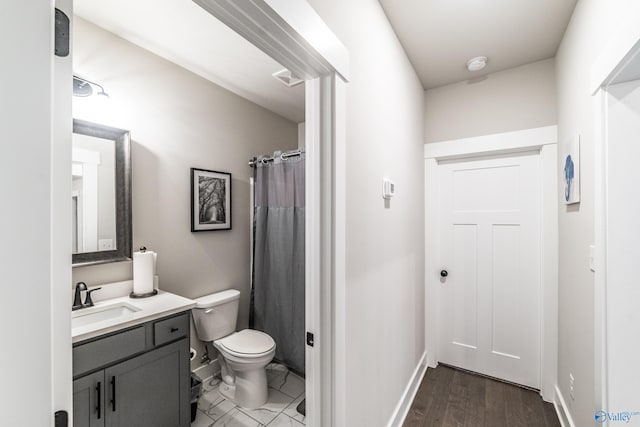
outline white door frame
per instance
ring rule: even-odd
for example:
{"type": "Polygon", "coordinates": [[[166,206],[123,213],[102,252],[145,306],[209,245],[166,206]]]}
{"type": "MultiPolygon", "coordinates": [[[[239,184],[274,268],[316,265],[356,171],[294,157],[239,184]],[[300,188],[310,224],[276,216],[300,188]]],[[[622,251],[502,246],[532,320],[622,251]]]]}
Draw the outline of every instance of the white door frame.
{"type": "Polygon", "coordinates": [[[54,425],[54,411],[71,412],[72,393],[71,344],[71,207],[69,200],[71,185],[69,173],[71,166],[71,56],[61,57],[54,55],[54,8],[58,8],[71,18],[71,0],[59,0],[44,2],[27,2],[13,0],[3,4],[14,21],[5,23],[0,33],[7,42],[1,45],[6,58],[1,83],[4,102],[0,106],[3,133],[6,141],[0,155],[3,160],[0,170],[0,180],[5,208],[2,216],[4,247],[0,252],[4,286],[0,291],[3,303],[2,318],[4,324],[10,325],[20,318],[20,327],[9,327],[5,335],[5,345],[13,351],[3,351],[0,361],[3,383],[0,393],[0,408],[4,414],[3,422],[8,425],[54,425]],[[33,174],[26,174],[23,159],[27,159],[33,174]],[[27,78],[29,87],[14,84],[27,78]],[[30,307],[29,316],[24,316],[27,303],[30,307]]]}
{"type": "MultiPolygon", "coordinates": [[[[621,82],[636,79],[640,79],[640,75],[632,76],[627,73],[634,65],[637,69],[640,59],[640,27],[636,24],[640,18],[640,5],[634,5],[632,10],[628,10],[624,21],[618,26],[618,30],[610,39],[592,65],[590,86],[593,102],[595,155],[594,176],[595,189],[594,200],[595,225],[594,242],[595,246],[594,263],[595,267],[594,294],[594,368],[595,388],[594,393],[596,407],[606,411],[615,409],[616,403],[610,401],[608,389],[615,386],[609,377],[609,365],[607,355],[608,341],[616,338],[609,335],[607,321],[612,316],[625,316],[625,310],[636,310],[636,307],[610,307],[607,298],[607,258],[608,208],[607,204],[608,160],[607,156],[608,146],[608,117],[609,87],[621,82]]],[[[608,421],[601,425],[610,425],[608,421]]]]}
{"type": "Polygon", "coordinates": [[[314,334],[314,347],[306,347],[306,386],[307,426],[345,426],[345,295],[345,185],[345,137],[345,86],[349,76],[348,51],[307,2],[284,0],[257,0],[240,2],[229,0],[193,0],[206,10],[296,75],[306,80],[305,149],[307,154],[306,175],[305,263],[306,269],[306,330],[314,334]]]}
{"type": "Polygon", "coordinates": [[[553,402],[557,377],[557,295],[558,289],[557,268],[558,235],[557,222],[558,185],[557,178],[557,126],[544,127],[477,137],[426,144],[424,148],[425,168],[425,305],[425,326],[428,366],[436,367],[438,362],[439,300],[439,273],[441,269],[439,249],[439,201],[438,162],[446,160],[481,157],[490,155],[536,151],[540,151],[542,200],[541,213],[541,279],[542,283],[541,296],[541,394],[544,400],[553,402]]]}
{"type": "MultiPolygon", "coordinates": [[[[72,166],[72,94],[69,89],[72,79],[72,48],[71,54],[65,57],[60,57],[53,54],[52,99],[53,111],[52,118],[51,171],[51,206],[50,210],[51,232],[51,263],[50,272],[52,284],[51,303],[52,358],[51,363],[54,411],[65,410],[69,415],[70,425],[72,425],[72,404],[73,398],[72,385],[71,288],[72,281],[71,252],[71,206],[69,196],[72,187],[69,172],[72,166]]],[[[73,0],[55,0],[55,7],[64,12],[73,23],[73,0]]]]}

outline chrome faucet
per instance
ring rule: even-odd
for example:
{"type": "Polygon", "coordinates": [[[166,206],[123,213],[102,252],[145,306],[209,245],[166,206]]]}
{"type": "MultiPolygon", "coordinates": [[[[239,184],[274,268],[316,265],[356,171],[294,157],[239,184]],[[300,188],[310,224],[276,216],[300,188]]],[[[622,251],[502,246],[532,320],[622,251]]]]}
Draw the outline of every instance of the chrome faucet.
{"type": "Polygon", "coordinates": [[[76,310],[80,309],[94,306],[94,304],[91,297],[91,293],[101,289],[101,287],[95,288],[88,291],[87,285],[83,282],[78,282],[75,288],[74,301],[73,300],[72,310],[76,310]],[[85,299],[83,304],[81,293],[82,291],[86,291],[85,299]]]}

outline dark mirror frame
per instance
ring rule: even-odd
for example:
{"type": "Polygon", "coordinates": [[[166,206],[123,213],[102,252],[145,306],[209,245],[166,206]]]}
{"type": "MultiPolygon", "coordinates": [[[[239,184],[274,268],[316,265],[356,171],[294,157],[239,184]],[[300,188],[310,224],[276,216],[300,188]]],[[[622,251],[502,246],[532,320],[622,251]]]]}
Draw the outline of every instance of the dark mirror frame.
{"type": "Polygon", "coordinates": [[[115,171],[116,244],[116,250],[80,253],[72,255],[72,263],[74,267],[130,260],[132,255],[132,237],[131,180],[130,133],[129,131],[77,119],[73,119],[73,133],[82,134],[89,136],[115,141],[115,171]]]}

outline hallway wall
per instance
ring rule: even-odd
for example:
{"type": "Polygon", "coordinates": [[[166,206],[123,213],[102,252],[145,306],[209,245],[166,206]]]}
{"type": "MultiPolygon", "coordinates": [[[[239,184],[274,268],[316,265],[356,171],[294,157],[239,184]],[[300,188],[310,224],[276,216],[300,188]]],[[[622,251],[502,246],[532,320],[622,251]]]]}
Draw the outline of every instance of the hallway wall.
{"type": "Polygon", "coordinates": [[[563,190],[563,183],[559,182],[559,340],[558,384],[576,426],[593,425],[594,411],[602,409],[614,411],[631,410],[633,408],[601,408],[595,392],[599,382],[594,376],[594,303],[594,274],[589,270],[588,255],[588,246],[594,242],[594,193],[595,129],[593,105],[591,90],[591,67],[610,39],[627,19],[635,17],[636,22],[640,21],[640,4],[632,0],[579,0],[556,57],[556,69],[558,93],[558,113],[559,143],[565,142],[577,134],[581,137],[581,200],[579,204],[566,206],[561,203],[560,196],[563,190]],[[569,396],[569,374],[575,377],[574,399],[569,396]]]}
{"type": "Polygon", "coordinates": [[[346,426],[386,426],[424,351],[424,237],[423,110],[423,88],[377,0],[311,0],[310,3],[349,50],[351,81],[347,84],[346,187],[346,344],[346,426]],[[382,179],[386,174],[396,182],[396,195],[386,208],[381,193],[382,179]]]}
{"type": "Polygon", "coordinates": [[[547,126],[556,124],[555,60],[551,58],[507,70],[425,91],[424,108],[425,143],[437,142],[547,126]]]}

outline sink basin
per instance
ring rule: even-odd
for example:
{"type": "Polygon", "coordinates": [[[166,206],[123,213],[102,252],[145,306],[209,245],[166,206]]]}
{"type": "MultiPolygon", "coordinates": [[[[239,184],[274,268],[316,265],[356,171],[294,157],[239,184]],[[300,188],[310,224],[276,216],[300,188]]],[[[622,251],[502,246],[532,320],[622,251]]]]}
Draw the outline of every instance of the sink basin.
{"type": "Polygon", "coordinates": [[[124,321],[133,316],[135,312],[140,311],[140,309],[127,303],[121,302],[121,303],[82,309],[72,312],[72,328],[83,326],[107,320],[119,319],[124,321]]]}

